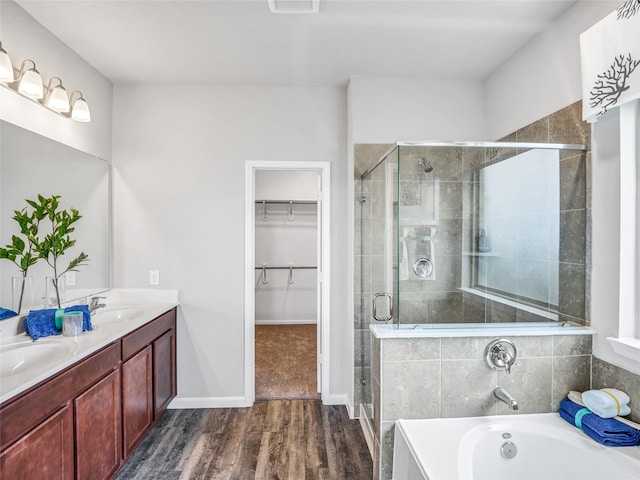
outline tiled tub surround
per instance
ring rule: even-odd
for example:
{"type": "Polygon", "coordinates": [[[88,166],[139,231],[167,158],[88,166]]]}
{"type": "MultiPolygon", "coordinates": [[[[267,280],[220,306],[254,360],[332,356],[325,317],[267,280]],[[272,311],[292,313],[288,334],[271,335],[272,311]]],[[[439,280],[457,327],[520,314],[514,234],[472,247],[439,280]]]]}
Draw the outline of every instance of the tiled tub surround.
{"type": "Polygon", "coordinates": [[[373,326],[371,335],[372,357],[374,457],[375,478],[391,479],[394,432],[394,422],[398,419],[464,417],[515,413],[493,396],[494,387],[503,386],[519,403],[518,413],[547,413],[557,411],[559,402],[571,390],[583,391],[590,388],[592,331],[584,327],[580,335],[555,335],[499,336],[513,341],[518,350],[518,357],[509,374],[491,369],[484,359],[486,345],[497,336],[459,337],[377,338],[373,326]]]}
{"type": "MultiPolygon", "coordinates": [[[[542,320],[527,311],[459,290],[462,257],[460,253],[471,239],[463,234],[463,214],[447,207],[444,211],[434,240],[439,257],[438,272],[443,272],[447,263],[452,267],[451,272],[435,282],[402,281],[400,286],[401,296],[401,323],[473,322],[517,322],[542,320]]],[[[374,200],[359,176],[393,148],[393,144],[358,144],[354,146],[355,178],[354,217],[355,221],[354,336],[354,395],[355,415],[359,416],[359,404],[371,404],[370,389],[371,376],[368,325],[377,323],[371,317],[372,296],[380,286],[380,259],[372,256],[375,245],[383,240],[383,235],[379,232],[382,220],[372,217],[374,200]],[[360,205],[362,188],[368,201],[360,205]]],[[[560,166],[561,191],[560,195],[561,245],[578,232],[586,232],[586,241],[581,248],[561,248],[558,267],[560,291],[561,319],[589,325],[590,256],[590,151],[584,159],[576,155],[561,159],[560,166]]],[[[581,102],[577,102],[504,137],[501,141],[565,143],[590,146],[590,126],[581,120],[581,102]]],[[[453,163],[461,165],[457,175],[446,165],[435,165],[432,174],[443,172],[449,180],[441,183],[441,202],[468,178],[464,175],[478,160],[471,149],[463,156],[453,158],[453,163]]],[[[451,162],[452,158],[446,157],[442,161],[451,162]]],[[[430,163],[439,161],[430,157],[430,163]]],[[[416,161],[414,167],[419,168],[416,161]]]]}

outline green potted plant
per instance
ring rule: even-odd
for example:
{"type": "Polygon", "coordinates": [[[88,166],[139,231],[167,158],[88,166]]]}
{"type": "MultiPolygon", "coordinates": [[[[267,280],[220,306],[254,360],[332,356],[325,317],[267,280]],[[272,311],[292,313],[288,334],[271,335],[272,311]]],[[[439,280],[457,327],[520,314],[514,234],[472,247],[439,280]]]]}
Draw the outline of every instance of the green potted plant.
{"type": "Polygon", "coordinates": [[[50,231],[42,237],[38,237],[34,244],[34,251],[38,257],[45,260],[53,270],[52,281],[58,308],[61,308],[60,289],[60,281],[62,276],[69,271],[77,271],[78,267],[86,264],[89,258],[83,251],[75,258],[71,260],[66,268],[62,269],[59,265],[59,261],[68,249],[74,246],[76,242],[70,235],[76,229],[72,226],[82,218],[77,209],[72,208],[68,210],[60,209],[59,201],[61,197],[55,195],[48,198],[38,194],[38,201],[26,200],[33,209],[33,215],[40,222],[47,222],[50,226],[50,231]]]}
{"type": "MultiPolygon", "coordinates": [[[[19,291],[16,313],[20,313],[24,299],[27,284],[30,279],[27,275],[29,268],[37,263],[39,257],[34,254],[34,247],[37,242],[37,237],[39,225],[39,219],[25,208],[21,211],[15,210],[12,219],[18,223],[20,229],[20,233],[24,239],[17,235],[12,235],[12,243],[4,247],[0,247],[0,259],[7,259],[17,266],[21,274],[21,280],[18,287],[19,291]]],[[[33,297],[30,302],[33,303],[33,297]]],[[[15,308],[14,304],[11,308],[15,308]]]]}

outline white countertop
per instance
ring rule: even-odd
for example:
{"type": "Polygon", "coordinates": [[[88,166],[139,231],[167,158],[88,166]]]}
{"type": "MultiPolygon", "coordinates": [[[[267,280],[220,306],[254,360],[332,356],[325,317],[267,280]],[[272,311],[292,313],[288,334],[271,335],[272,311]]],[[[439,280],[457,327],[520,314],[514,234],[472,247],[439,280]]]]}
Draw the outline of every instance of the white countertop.
{"type": "Polygon", "coordinates": [[[596,333],[594,329],[587,327],[556,323],[506,323],[484,324],[462,323],[452,323],[450,324],[401,324],[399,328],[393,324],[370,325],[370,330],[376,338],[382,339],[393,338],[412,338],[429,337],[436,338],[459,337],[483,337],[506,336],[537,336],[560,335],[592,335],[596,333]]]}
{"type": "Polygon", "coordinates": [[[0,322],[0,366],[2,366],[3,352],[11,349],[11,345],[24,344],[26,349],[33,347],[46,352],[48,344],[58,347],[57,354],[48,362],[46,356],[26,369],[16,369],[16,373],[0,377],[0,404],[72,365],[175,307],[179,304],[177,290],[125,289],[114,289],[99,295],[106,297],[101,303],[106,303],[106,308],[97,310],[92,317],[93,329],[75,337],[69,337],[60,335],[41,338],[34,342],[26,333],[17,333],[25,315],[0,322]],[[108,316],[119,311],[136,313],[126,321],[101,321],[100,316],[108,316]]]}

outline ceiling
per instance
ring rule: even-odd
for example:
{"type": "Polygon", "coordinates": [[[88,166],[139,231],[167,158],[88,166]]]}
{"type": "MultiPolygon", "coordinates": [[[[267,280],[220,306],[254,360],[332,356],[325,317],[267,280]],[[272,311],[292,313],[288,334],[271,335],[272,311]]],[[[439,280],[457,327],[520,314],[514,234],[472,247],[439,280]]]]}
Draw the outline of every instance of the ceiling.
{"type": "Polygon", "coordinates": [[[17,0],[18,4],[77,53],[113,82],[167,82],[248,85],[298,85],[321,86],[344,85],[352,75],[484,79],[572,5],[576,0],[430,1],[321,0],[319,14],[271,14],[266,0],[137,1],[115,0],[17,0]]]}

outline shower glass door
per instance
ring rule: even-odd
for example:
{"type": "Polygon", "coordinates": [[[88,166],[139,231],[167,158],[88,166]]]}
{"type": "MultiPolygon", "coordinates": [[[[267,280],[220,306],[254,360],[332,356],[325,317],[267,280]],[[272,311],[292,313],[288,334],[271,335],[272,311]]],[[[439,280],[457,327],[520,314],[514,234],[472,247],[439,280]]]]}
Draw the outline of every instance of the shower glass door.
{"type": "MultiPolygon", "coordinates": [[[[386,158],[370,175],[369,192],[370,203],[369,208],[370,236],[370,245],[362,248],[370,248],[371,287],[372,297],[372,321],[377,322],[383,322],[392,323],[397,313],[397,304],[396,300],[398,292],[397,269],[397,232],[396,228],[398,188],[397,175],[397,169],[398,149],[396,148],[386,158]]],[[[363,239],[368,237],[363,234],[363,239]]]]}
{"type": "Polygon", "coordinates": [[[359,310],[355,344],[357,371],[355,389],[356,404],[360,406],[360,415],[368,420],[372,426],[377,423],[374,418],[372,385],[375,380],[371,370],[371,357],[368,353],[371,336],[368,325],[386,323],[391,324],[397,314],[397,296],[398,292],[397,269],[397,241],[396,228],[398,188],[397,175],[398,148],[388,154],[373,168],[359,178],[360,228],[359,247],[356,251],[359,256],[359,273],[358,298],[359,310]]]}

